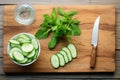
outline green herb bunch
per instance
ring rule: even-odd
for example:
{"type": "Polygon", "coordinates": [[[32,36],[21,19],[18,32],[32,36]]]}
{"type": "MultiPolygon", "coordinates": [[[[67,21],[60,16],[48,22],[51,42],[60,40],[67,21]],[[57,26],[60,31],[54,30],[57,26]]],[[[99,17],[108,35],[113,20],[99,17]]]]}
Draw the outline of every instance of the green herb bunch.
{"type": "Polygon", "coordinates": [[[61,38],[65,37],[64,38],[69,42],[70,41],[70,37],[73,36],[75,36],[80,35],[81,31],[79,27],[79,25],[80,21],[78,20],[72,19],[73,16],[77,14],[77,13],[76,11],[72,11],[66,12],[62,10],[64,9],[60,8],[57,8],[57,11],[54,7],[53,9],[50,17],[48,14],[44,14],[44,20],[42,24],[40,25],[40,29],[36,32],[35,36],[37,36],[35,37],[39,39],[43,39],[47,38],[50,32],[53,32],[53,36],[52,36],[51,40],[48,45],[49,49],[53,49],[56,45],[60,39],[61,38]]]}

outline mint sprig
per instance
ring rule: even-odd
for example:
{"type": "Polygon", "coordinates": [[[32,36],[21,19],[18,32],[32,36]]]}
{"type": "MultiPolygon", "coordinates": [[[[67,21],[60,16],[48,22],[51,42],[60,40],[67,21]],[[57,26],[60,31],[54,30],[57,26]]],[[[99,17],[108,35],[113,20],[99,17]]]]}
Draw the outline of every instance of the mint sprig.
{"type": "Polygon", "coordinates": [[[57,11],[54,7],[51,14],[51,16],[47,14],[44,14],[44,20],[42,24],[40,25],[40,29],[36,32],[35,36],[37,36],[35,37],[39,39],[43,39],[47,38],[50,32],[53,32],[53,36],[52,36],[51,40],[48,45],[49,49],[53,49],[59,41],[61,37],[62,38],[65,37],[65,38],[68,42],[70,41],[70,37],[73,36],[75,36],[80,35],[81,31],[79,27],[79,25],[80,21],[75,19],[72,19],[73,16],[77,14],[77,13],[76,11],[72,11],[66,12],[61,8],[57,8],[57,11]]]}

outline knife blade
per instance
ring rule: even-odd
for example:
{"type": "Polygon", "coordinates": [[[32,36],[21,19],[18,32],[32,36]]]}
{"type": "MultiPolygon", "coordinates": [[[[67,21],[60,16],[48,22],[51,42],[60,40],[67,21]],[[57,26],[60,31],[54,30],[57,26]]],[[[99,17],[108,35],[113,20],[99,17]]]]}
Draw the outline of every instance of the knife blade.
{"type": "Polygon", "coordinates": [[[90,64],[90,66],[93,70],[95,68],[96,60],[97,48],[98,40],[98,36],[99,26],[100,20],[100,16],[98,16],[94,23],[92,34],[92,38],[91,42],[92,46],[91,57],[90,64]]]}

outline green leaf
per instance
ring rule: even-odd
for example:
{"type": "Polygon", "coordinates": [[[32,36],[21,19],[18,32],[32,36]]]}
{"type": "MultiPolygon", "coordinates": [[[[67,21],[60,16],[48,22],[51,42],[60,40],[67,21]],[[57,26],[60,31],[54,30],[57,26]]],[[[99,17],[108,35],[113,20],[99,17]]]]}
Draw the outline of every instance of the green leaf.
{"type": "Polygon", "coordinates": [[[42,28],[47,28],[48,27],[48,23],[45,22],[40,25],[42,28]]]}
{"type": "Polygon", "coordinates": [[[59,7],[57,10],[58,14],[62,16],[66,16],[66,14],[63,10],[63,9],[59,7]]]}
{"type": "Polygon", "coordinates": [[[81,31],[78,25],[73,25],[71,26],[72,30],[70,34],[73,36],[76,36],[81,34],[81,31]]]}
{"type": "Polygon", "coordinates": [[[70,11],[67,13],[68,17],[71,16],[76,15],[78,13],[75,11],[70,11]]]}
{"type": "Polygon", "coordinates": [[[57,30],[57,26],[53,26],[52,28],[51,26],[52,31],[53,31],[57,30]]]}
{"type": "Polygon", "coordinates": [[[52,23],[50,16],[48,14],[44,14],[44,23],[48,22],[46,23],[52,23]]]}
{"type": "Polygon", "coordinates": [[[51,15],[53,20],[56,21],[57,17],[56,11],[55,8],[53,8],[52,13],[51,15]]]}
{"type": "Polygon", "coordinates": [[[61,25],[60,19],[58,17],[56,20],[56,24],[59,25],[61,25]]]}
{"type": "Polygon", "coordinates": [[[44,39],[48,37],[49,33],[51,30],[49,28],[48,30],[44,29],[41,29],[37,31],[35,35],[36,38],[40,39],[44,39]]]}
{"type": "Polygon", "coordinates": [[[73,24],[78,25],[79,25],[80,21],[79,20],[75,20],[74,19],[73,24]]]}

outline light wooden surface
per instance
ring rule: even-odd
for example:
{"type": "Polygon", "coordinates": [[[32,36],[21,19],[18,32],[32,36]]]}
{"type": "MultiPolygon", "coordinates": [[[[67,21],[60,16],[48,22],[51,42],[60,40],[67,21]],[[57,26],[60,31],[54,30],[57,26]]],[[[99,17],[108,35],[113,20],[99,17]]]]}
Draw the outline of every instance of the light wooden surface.
{"type": "Polygon", "coordinates": [[[57,8],[58,6],[46,6],[34,5],[34,7],[36,11],[36,19],[34,23],[30,26],[26,26],[18,24],[14,19],[13,13],[16,6],[10,5],[6,6],[4,6],[4,25],[3,23],[4,29],[4,70],[7,74],[7,72],[11,73],[16,72],[26,73],[35,72],[114,72],[115,70],[115,10],[114,6],[102,6],[104,5],[96,6],[68,6],[70,5],[64,6],[60,6],[62,8],[66,11],[73,10],[77,11],[79,13],[74,17],[81,21],[80,25],[79,25],[82,31],[81,35],[79,36],[72,37],[71,42],[72,43],[76,46],[78,54],[77,58],[72,61],[64,67],[62,67],[58,69],[53,69],[50,63],[50,57],[54,54],[61,50],[62,47],[67,45],[66,44],[65,41],[61,41],[55,48],[56,49],[50,50],[48,48],[48,42],[50,41],[51,37],[50,35],[47,39],[40,40],[41,48],[41,53],[39,59],[33,65],[26,67],[20,67],[14,64],[9,58],[7,52],[7,45],[9,41],[12,36],[19,33],[24,32],[30,33],[34,35],[39,28],[40,23],[43,22],[43,18],[42,16],[47,13],[49,14],[52,10],[52,8],[57,8]],[[91,37],[93,26],[95,19],[99,16],[101,16],[100,23],[99,36],[97,52],[96,68],[93,70],[94,69],[90,69],[90,61],[92,48],[91,43],[91,37]],[[13,31],[14,29],[14,33],[13,31]]]}
{"type": "MultiPolygon", "coordinates": [[[[3,71],[3,6],[6,4],[15,4],[22,3],[20,2],[24,0],[0,0],[0,4],[3,4],[1,5],[0,6],[0,80],[17,80],[15,79],[20,80],[48,80],[49,77],[49,80],[53,80],[51,79],[57,80],[59,79],[60,80],[64,78],[64,79],[71,80],[75,79],[80,80],[81,77],[82,78],[120,78],[120,34],[119,36],[120,32],[120,0],[46,0],[45,2],[45,0],[42,2],[39,0],[38,1],[32,0],[28,0],[31,2],[29,3],[44,4],[62,4],[67,5],[65,4],[69,5],[68,4],[74,5],[78,4],[76,5],[87,4],[92,5],[96,4],[101,5],[99,4],[107,5],[111,4],[116,6],[116,69],[115,73],[93,73],[89,74],[89,73],[69,74],[35,74],[23,75],[25,74],[19,75],[13,74],[9,75],[5,75],[3,71]]],[[[111,79],[106,79],[109,80],[111,79]]],[[[81,79],[82,80],[84,79],[81,79]]]]}

